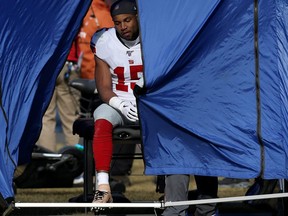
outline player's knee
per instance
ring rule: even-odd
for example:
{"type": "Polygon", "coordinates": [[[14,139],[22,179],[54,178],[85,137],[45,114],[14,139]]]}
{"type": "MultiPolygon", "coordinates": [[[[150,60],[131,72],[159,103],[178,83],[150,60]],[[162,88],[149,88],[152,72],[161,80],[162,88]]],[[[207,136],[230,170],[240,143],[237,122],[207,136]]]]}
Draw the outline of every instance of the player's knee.
{"type": "Polygon", "coordinates": [[[93,114],[94,120],[95,121],[100,120],[98,119],[103,119],[109,121],[113,126],[120,125],[121,125],[123,121],[120,115],[115,109],[110,106],[106,104],[102,104],[96,108],[93,114]]]}

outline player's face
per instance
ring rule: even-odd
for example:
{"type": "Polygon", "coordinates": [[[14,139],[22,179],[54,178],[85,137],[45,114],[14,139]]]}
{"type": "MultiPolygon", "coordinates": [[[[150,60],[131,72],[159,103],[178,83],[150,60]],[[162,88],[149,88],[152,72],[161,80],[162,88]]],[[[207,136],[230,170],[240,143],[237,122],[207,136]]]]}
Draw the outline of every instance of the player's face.
{"type": "Polygon", "coordinates": [[[115,26],[116,30],[120,36],[121,37],[124,39],[129,40],[134,40],[138,37],[139,33],[139,31],[137,15],[127,14],[121,14],[113,17],[113,19],[115,26]]]}

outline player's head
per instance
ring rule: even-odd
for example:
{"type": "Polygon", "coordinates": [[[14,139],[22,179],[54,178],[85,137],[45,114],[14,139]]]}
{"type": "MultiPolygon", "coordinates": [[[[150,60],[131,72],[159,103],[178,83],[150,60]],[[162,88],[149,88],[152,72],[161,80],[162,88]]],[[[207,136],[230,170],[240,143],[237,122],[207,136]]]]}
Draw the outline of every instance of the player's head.
{"type": "Polygon", "coordinates": [[[138,37],[139,33],[138,19],[137,16],[137,6],[135,0],[119,0],[114,2],[111,6],[110,11],[116,30],[120,36],[121,37],[127,40],[134,40],[138,37]]]}

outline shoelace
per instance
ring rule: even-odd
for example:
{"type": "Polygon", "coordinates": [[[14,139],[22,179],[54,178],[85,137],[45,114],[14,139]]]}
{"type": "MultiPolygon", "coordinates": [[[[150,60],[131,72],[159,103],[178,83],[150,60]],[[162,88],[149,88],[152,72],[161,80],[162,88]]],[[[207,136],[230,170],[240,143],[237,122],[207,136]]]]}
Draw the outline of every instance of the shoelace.
{"type": "Polygon", "coordinates": [[[103,191],[96,191],[94,196],[93,203],[95,201],[99,201],[103,200],[104,196],[109,194],[107,193],[109,192],[103,191]]]}

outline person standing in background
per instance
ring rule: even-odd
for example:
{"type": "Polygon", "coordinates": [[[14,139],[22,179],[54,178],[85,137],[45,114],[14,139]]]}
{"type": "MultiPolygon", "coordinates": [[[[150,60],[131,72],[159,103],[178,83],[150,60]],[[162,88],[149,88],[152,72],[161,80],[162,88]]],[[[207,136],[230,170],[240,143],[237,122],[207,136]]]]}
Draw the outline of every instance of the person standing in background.
{"type": "MultiPolygon", "coordinates": [[[[171,202],[184,201],[188,200],[189,187],[189,183],[190,175],[184,174],[174,174],[170,175],[166,175],[165,180],[165,185],[164,202],[171,202]]],[[[197,199],[199,200],[204,199],[208,199],[217,198],[218,188],[218,178],[211,176],[204,176],[194,175],[195,180],[197,189],[197,199]]],[[[197,204],[195,211],[193,214],[195,216],[217,216],[218,212],[216,203],[211,203],[207,204],[197,204]]],[[[161,216],[188,216],[188,211],[189,205],[182,205],[180,206],[170,206],[165,208],[161,216]]]]}
{"type": "Polygon", "coordinates": [[[77,90],[70,88],[68,84],[69,80],[75,79],[79,77],[79,70],[78,61],[80,54],[80,50],[78,46],[78,37],[76,37],[72,44],[69,54],[63,67],[60,73],[57,78],[55,86],[54,92],[49,105],[43,117],[42,122],[42,128],[40,136],[37,143],[41,146],[49,150],[54,152],[57,150],[56,145],[57,145],[55,127],[56,129],[56,115],[58,111],[65,139],[64,145],[72,146],[79,142],[79,136],[72,133],[72,128],[74,121],[78,118],[79,108],[79,98],[80,94],[77,90]]]}

